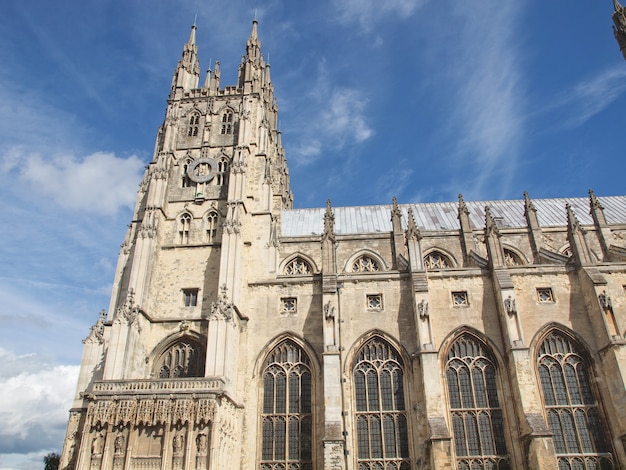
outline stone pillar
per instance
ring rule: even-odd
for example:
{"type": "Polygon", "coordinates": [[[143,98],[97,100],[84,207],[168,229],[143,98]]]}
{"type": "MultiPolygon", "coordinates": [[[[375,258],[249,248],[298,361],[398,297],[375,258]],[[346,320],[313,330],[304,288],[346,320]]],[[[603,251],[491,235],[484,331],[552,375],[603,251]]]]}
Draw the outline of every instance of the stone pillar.
{"type": "Polygon", "coordinates": [[[471,266],[475,263],[472,262],[471,255],[473,243],[473,233],[469,217],[469,210],[463,198],[462,194],[459,194],[458,218],[460,225],[460,236],[464,259],[464,266],[471,266]]]}
{"type": "Polygon", "coordinates": [[[527,223],[530,242],[533,254],[533,260],[535,264],[541,264],[540,253],[543,246],[542,233],[538,220],[537,211],[527,192],[524,192],[524,201],[525,211],[524,213],[527,223]]]}
{"type": "Polygon", "coordinates": [[[343,420],[343,395],[341,375],[340,306],[337,285],[337,270],[334,227],[334,214],[331,208],[331,203],[328,199],[324,220],[324,231],[321,244],[322,256],[322,300],[324,349],[323,358],[324,408],[324,431],[323,438],[324,470],[345,470],[345,444],[343,420]]]}

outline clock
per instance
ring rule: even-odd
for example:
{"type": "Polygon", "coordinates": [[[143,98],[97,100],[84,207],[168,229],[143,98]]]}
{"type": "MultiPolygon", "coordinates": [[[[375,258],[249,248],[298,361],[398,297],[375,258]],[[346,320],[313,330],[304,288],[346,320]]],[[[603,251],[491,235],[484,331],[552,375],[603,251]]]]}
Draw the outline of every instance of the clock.
{"type": "Polygon", "coordinates": [[[207,157],[203,157],[193,162],[188,166],[187,175],[194,183],[205,183],[211,181],[215,176],[217,165],[214,159],[207,157]]]}

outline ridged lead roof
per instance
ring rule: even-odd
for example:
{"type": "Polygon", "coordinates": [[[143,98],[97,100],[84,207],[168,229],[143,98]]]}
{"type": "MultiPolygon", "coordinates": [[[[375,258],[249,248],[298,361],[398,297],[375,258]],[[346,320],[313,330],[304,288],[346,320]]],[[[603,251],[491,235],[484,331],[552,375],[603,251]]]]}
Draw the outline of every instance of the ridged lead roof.
{"type": "MultiPolygon", "coordinates": [[[[388,232],[392,231],[391,218],[392,205],[333,207],[336,234],[350,234],[388,232]]],[[[403,228],[407,226],[408,208],[412,209],[418,229],[426,231],[451,230],[459,230],[458,211],[458,202],[437,202],[399,205],[403,216],[402,220],[403,228]]],[[[466,201],[472,228],[477,229],[484,227],[485,221],[484,207],[489,206],[494,217],[500,227],[520,228],[528,226],[524,215],[524,200],[499,200],[497,201],[466,201]]],[[[563,226],[567,223],[565,206],[568,202],[582,225],[593,225],[588,198],[559,198],[555,199],[532,199],[541,227],[563,226]]],[[[325,208],[313,208],[311,209],[295,209],[283,211],[281,233],[285,237],[322,235],[325,208]]],[[[608,224],[626,224],[626,196],[598,197],[603,208],[608,224]]]]}

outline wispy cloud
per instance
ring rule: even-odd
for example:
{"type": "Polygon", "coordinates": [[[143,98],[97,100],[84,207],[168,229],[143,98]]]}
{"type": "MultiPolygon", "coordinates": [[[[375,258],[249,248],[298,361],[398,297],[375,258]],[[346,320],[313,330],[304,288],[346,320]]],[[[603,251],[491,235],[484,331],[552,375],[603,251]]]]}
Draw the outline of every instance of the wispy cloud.
{"type": "Polygon", "coordinates": [[[457,185],[457,191],[471,180],[470,187],[466,190],[470,198],[480,198],[487,184],[497,181],[502,191],[506,188],[516,166],[523,130],[523,107],[524,95],[522,71],[519,66],[522,58],[519,42],[515,37],[516,25],[520,16],[520,5],[514,2],[504,3],[491,0],[475,4],[470,11],[465,5],[453,7],[454,17],[453,22],[459,26],[459,36],[450,38],[447,47],[451,49],[453,70],[449,75],[456,104],[456,112],[451,118],[452,132],[457,133],[456,166],[463,169],[463,185],[457,185]]]}
{"type": "Polygon", "coordinates": [[[356,22],[366,31],[371,31],[375,23],[386,17],[390,16],[404,18],[411,16],[418,8],[425,4],[427,0],[387,0],[383,1],[375,0],[333,0],[333,5],[336,11],[337,17],[341,22],[348,23],[356,22]]]}
{"type": "Polygon", "coordinates": [[[308,107],[313,110],[313,117],[307,115],[307,126],[301,126],[295,131],[298,135],[296,145],[291,154],[296,164],[301,165],[311,164],[321,156],[325,149],[343,149],[346,145],[362,143],[371,137],[374,133],[367,119],[367,107],[368,101],[364,93],[353,88],[336,86],[332,84],[323,60],[318,67],[318,77],[315,85],[305,99],[309,101],[308,107]]]}
{"type": "Polygon", "coordinates": [[[626,92],[626,71],[622,63],[611,68],[607,69],[592,77],[578,83],[562,94],[549,109],[564,109],[570,117],[562,125],[567,128],[575,128],[582,125],[594,116],[600,113],[626,92]]]}

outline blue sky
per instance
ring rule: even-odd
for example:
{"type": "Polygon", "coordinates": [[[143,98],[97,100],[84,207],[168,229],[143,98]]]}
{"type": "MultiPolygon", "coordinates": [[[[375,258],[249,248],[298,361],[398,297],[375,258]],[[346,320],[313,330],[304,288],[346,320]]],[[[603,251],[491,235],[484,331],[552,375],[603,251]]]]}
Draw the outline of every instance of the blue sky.
{"type": "Polygon", "coordinates": [[[525,189],[534,197],[584,196],[590,187],[600,196],[624,194],[624,111],[626,103],[626,66],[611,32],[612,1],[575,2],[398,0],[241,1],[65,0],[61,2],[6,0],[0,5],[0,222],[0,388],[0,470],[40,468],[42,453],[60,449],[84,338],[108,301],[118,251],[132,210],[143,168],[151,158],[156,130],[162,120],[173,71],[196,13],[201,70],[220,60],[223,85],[233,84],[256,8],[263,51],[271,65],[280,111],[280,126],[290,168],[296,207],[320,207],[330,197],[335,205],[389,204],[394,194],[401,203],[455,200],[460,191],[467,200],[520,199],[525,189]]]}

